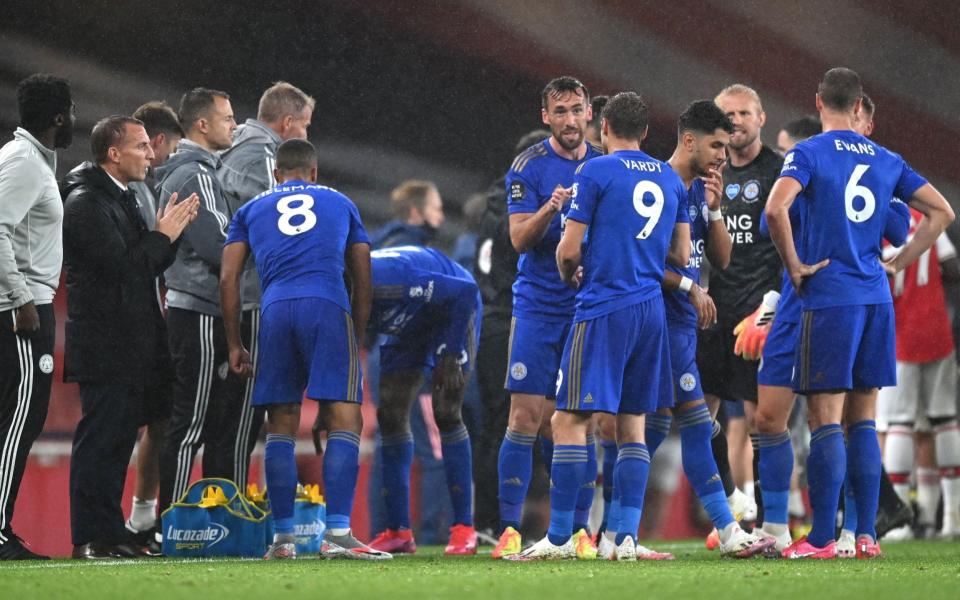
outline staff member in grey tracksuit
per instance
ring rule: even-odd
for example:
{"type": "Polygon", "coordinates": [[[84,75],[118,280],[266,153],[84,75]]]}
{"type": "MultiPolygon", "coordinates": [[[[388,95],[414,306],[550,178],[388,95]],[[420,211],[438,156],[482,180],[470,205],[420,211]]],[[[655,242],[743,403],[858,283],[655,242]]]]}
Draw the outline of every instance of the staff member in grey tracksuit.
{"type": "Polygon", "coordinates": [[[17,88],[20,122],[12,140],[0,149],[0,449],[0,560],[47,559],[25,548],[11,528],[14,508],[30,448],[42,429],[46,418],[52,380],[55,331],[53,300],[59,281],[63,254],[61,233],[63,209],[56,179],[56,148],[66,148],[71,144],[74,121],[70,87],[66,79],[38,74],[21,81],[17,88]]]}
{"type": "MultiPolygon", "coordinates": [[[[273,174],[276,150],[280,143],[289,139],[306,139],[315,103],[314,99],[296,87],[286,82],[278,82],[266,90],[260,99],[257,118],[248,120],[236,130],[232,147],[221,155],[222,164],[218,172],[224,195],[231,213],[235,213],[246,202],[275,185],[273,174]]],[[[250,404],[254,380],[251,376],[246,382],[238,436],[233,444],[234,468],[233,479],[242,490],[246,488],[250,456],[263,421],[264,409],[254,409],[250,404]]],[[[259,333],[259,312],[261,293],[258,275],[252,257],[247,263],[244,274],[241,335],[255,366],[257,355],[257,340],[259,333]]]]}
{"type": "Polygon", "coordinates": [[[178,113],[185,136],[167,162],[156,170],[162,199],[176,192],[181,199],[195,193],[201,198],[198,216],[181,238],[174,263],[165,272],[167,291],[167,326],[175,375],[172,413],[161,453],[159,510],[161,515],[171,502],[178,500],[187,488],[195,455],[200,446],[204,445],[203,476],[231,478],[234,474],[232,449],[241,410],[242,383],[229,372],[226,343],[219,305],[219,274],[222,249],[230,217],[217,172],[221,162],[217,152],[229,148],[236,125],[228,95],[223,92],[196,87],[182,97],[178,113]]]}

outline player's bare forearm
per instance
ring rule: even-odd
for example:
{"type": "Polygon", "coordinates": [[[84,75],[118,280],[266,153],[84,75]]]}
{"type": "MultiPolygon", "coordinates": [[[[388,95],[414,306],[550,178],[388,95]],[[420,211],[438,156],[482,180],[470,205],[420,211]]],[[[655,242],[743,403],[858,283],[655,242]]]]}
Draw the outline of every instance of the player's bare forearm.
{"type": "Polygon", "coordinates": [[[672,271],[665,270],[663,279],[661,283],[662,289],[668,291],[675,291],[679,290],[680,283],[682,279],[681,275],[672,271]]]}
{"type": "Polygon", "coordinates": [[[573,282],[574,278],[581,263],[581,248],[587,225],[573,220],[568,220],[562,237],[557,247],[556,258],[558,268],[562,281],[569,285],[573,282]]]}
{"type": "Polygon", "coordinates": [[[542,206],[536,213],[526,213],[510,214],[509,219],[509,226],[511,243],[518,253],[526,252],[535,246],[544,236],[558,210],[555,206],[548,202],[542,206]]]}
{"type": "MultiPolygon", "coordinates": [[[[698,318],[698,325],[701,329],[705,329],[716,322],[716,308],[712,299],[700,285],[688,280],[689,290],[687,293],[689,300],[696,310],[698,318]]],[[[666,291],[676,291],[680,290],[684,277],[673,271],[665,270],[663,279],[661,283],[661,288],[666,291]]]]}
{"type": "Polygon", "coordinates": [[[241,242],[230,244],[224,247],[222,253],[220,277],[220,304],[226,339],[229,348],[234,349],[242,346],[240,331],[241,301],[240,286],[243,269],[248,253],[248,245],[241,242]]]}
{"type": "Polygon", "coordinates": [[[364,242],[350,245],[347,251],[347,267],[352,284],[351,305],[352,317],[357,337],[361,341],[366,329],[371,309],[373,293],[372,288],[372,280],[370,256],[370,246],[364,242]]]}
{"type": "Polygon", "coordinates": [[[727,229],[723,219],[710,222],[707,234],[707,240],[706,255],[711,265],[721,270],[725,269],[729,266],[732,250],[732,239],[727,229]]]}
{"type": "Polygon", "coordinates": [[[913,236],[896,257],[889,263],[895,271],[899,271],[907,267],[935,243],[938,237],[955,218],[954,212],[946,200],[933,186],[928,183],[917,190],[910,199],[909,204],[926,216],[921,219],[913,236]]]}
{"type": "Polygon", "coordinates": [[[690,228],[688,223],[676,223],[674,227],[667,259],[669,263],[679,268],[685,268],[689,261],[691,250],[690,228]]]}

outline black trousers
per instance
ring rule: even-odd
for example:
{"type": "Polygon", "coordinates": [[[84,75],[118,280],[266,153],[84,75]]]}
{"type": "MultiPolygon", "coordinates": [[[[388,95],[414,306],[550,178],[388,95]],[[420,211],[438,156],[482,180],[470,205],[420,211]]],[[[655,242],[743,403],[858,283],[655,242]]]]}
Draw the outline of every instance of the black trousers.
{"type": "MultiPolygon", "coordinates": [[[[249,474],[250,458],[260,433],[265,417],[265,407],[253,407],[251,403],[255,378],[251,377],[243,382],[243,398],[236,426],[238,434],[233,441],[224,436],[223,440],[228,447],[221,449],[223,453],[233,452],[234,475],[232,479],[241,490],[245,490],[249,474]]],[[[258,341],[260,325],[260,309],[243,310],[242,319],[241,339],[251,355],[252,362],[256,368],[259,352],[258,341]]]]}
{"type": "MultiPolygon", "coordinates": [[[[167,324],[171,355],[175,374],[172,411],[160,459],[160,491],[158,506],[160,513],[181,497],[188,487],[194,459],[199,448],[203,446],[203,476],[239,479],[245,484],[249,455],[256,441],[256,435],[251,433],[257,413],[261,419],[256,425],[256,432],[262,423],[262,411],[249,410],[247,382],[230,372],[222,318],[170,307],[167,318],[167,324]]],[[[252,320],[258,325],[258,318],[252,320]]]]}
{"type": "Polygon", "coordinates": [[[30,449],[42,430],[47,415],[54,365],[55,319],[52,303],[36,306],[40,321],[40,329],[28,338],[18,336],[13,330],[17,310],[0,311],[0,453],[0,538],[0,546],[10,538],[13,513],[30,449]]]}
{"type": "Polygon", "coordinates": [[[477,529],[499,530],[498,480],[498,465],[499,449],[508,423],[510,400],[510,394],[504,387],[507,367],[510,326],[510,315],[488,315],[483,318],[477,358],[476,376],[483,408],[482,433],[473,440],[473,457],[475,489],[475,520],[477,529]]]}
{"type": "Polygon", "coordinates": [[[79,386],[82,409],[82,416],[75,433],[71,457],[70,476],[71,529],[73,545],[94,542],[117,545],[126,539],[122,504],[122,496],[129,462],[137,437],[143,406],[162,401],[170,394],[169,386],[107,382],[81,382],[79,386]]]}

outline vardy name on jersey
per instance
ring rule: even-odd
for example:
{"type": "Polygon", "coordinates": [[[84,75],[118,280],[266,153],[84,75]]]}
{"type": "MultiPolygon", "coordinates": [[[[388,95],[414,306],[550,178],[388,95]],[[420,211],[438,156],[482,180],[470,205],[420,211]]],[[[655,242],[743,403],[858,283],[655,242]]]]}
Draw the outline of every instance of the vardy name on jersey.
{"type": "Polygon", "coordinates": [[[621,151],[592,160],[579,169],[567,218],[586,224],[589,230],[582,259],[584,277],[576,297],[575,322],[596,318],[633,304],[641,303],[659,294],[666,259],[676,222],[690,222],[686,191],[680,178],[669,166],[638,150],[621,151]]]}

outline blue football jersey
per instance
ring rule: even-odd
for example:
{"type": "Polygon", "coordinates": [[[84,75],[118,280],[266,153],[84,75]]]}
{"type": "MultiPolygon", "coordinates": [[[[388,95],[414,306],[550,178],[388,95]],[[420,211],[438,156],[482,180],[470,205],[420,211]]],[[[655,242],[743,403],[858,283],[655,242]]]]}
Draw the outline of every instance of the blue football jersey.
{"type": "Polygon", "coordinates": [[[402,246],[377,250],[371,253],[373,288],[374,295],[370,323],[378,333],[397,336],[412,332],[425,335],[437,335],[451,350],[465,350],[468,324],[478,307],[478,287],[467,270],[435,249],[413,246],[402,246]]]}
{"type": "MultiPolygon", "coordinates": [[[[678,268],[668,263],[665,268],[686,277],[699,284],[700,280],[700,272],[704,256],[709,226],[708,217],[708,209],[705,198],[705,185],[703,179],[695,178],[687,192],[687,207],[690,224],[691,248],[690,258],[685,268],[678,268]]],[[[695,330],[697,323],[697,314],[696,310],[690,301],[688,293],[680,291],[672,291],[664,295],[664,301],[668,323],[672,326],[683,326],[695,330]]]]}
{"type": "Polygon", "coordinates": [[[314,297],[330,300],[349,313],[350,306],[344,279],[346,249],[349,245],[369,242],[358,211],[352,201],[332,188],[295,180],[279,185],[259,195],[239,209],[233,217],[225,244],[245,241],[253,254],[263,291],[261,310],[277,300],[314,297]]]}
{"type": "MultiPolygon", "coordinates": [[[[900,246],[905,243],[909,231],[910,219],[910,212],[908,206],[897,198],[891,198],[890,205],[882,237],[895,246],[900,246]]],[[[780,299],[777,306],[776,318],[782,321],[794,323],[799,323],[802,309],[801,304],[788,273],[784,270],[780,299]]],[[[789,214],[794,242],[798,256],[802,261],[806,261],[806,253],[803,246],[804,240],[802,234],[803,197],[801,193],[790,207],[789,214]]],[[[764,213],[761,218],[760,231],[762,236],[769,237],[769,226],[764,213]]]]}
{"type": "MultiPolygon", "coordinates": [[[[567,206],[561,212],[555,215],[543,237],[535,246],[519,256],[517,277],[513,285],[513,314],[543,320],[569,322],[574,310],[575,291],[561,281],[556,263],[555,252],[562,233],[562,226],[567,206]]],[[[588,160],[602,154],[589,143],[584,158],[578,161],[570,160],[557,155],[548,139],[529,148],[517,156],[507,174],[505,183],[508,202],[509,214],[534,213],[549,199],[558,185],[567,188],[573,184],[577,167],[588,160]]]]}
{"type": "Polygon", "coordinates": [[[800,294],[804,310],[837,306],[888,303],[892,301],[885,271],[880,263],[881,241],[892,197],[907,198],[927,182],[910,168],[902,158],[853,131],[829,131],[802,141],[785,156],[781,177],[792,177],[803,186],[802,220],[803,260],[809,265],[829,257],[831,263],[806,280],[800,294]]]}
{"type": "Polygon", "coordinates": [[[590,232],[582,254],[583,280],[576,296],[575,322],[592,319],[660,295],[664,269],[675,224],[690,222],[686,190],[680,177],[665,163],[637,150],[618,152],[591,160],[579,169],[567,218],[586,224],[590,232]]]}

